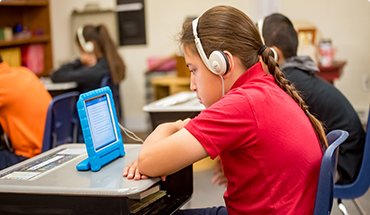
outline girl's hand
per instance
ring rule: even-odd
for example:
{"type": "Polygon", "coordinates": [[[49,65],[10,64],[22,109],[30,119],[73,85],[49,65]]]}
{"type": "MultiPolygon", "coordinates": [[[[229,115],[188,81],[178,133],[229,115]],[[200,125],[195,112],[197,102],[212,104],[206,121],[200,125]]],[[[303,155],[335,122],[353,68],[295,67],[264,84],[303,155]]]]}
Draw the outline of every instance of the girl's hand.
{"type": "MultiPolygon", "coordinates": [[[[123,171],[123,177],[127,177],[129,179],[139,180],[142,179],[148,179],[148,176],[141,174],[138,168],[137,161],[137,159],[135,159],[135,160],[125,167],[123,171]]],[[[166,180],[166,176],[160,176],[161,180],[164,181],[166,180]]]]}
{"type": "Polygon", "coordinates": [[[96,65],[97,61],[97,59],[95,55],[96,54],[86,53],[85,52],[81,54],[80,60],[82,64],[86,66],[91,67],[95,65],[96,65]]]}
{"type": "Polygon", "coordinates": [[[221,162],[219,158],[216,158],[217,160],[216,166],[214,168],[214,177],[212,179],[212,183],[213,183],[220,186],[227,186],[228,181],[224,174],[221,162]]]}
{"type": "Polygon", "coordinates": [[[185,127],[191,119],[189,118],[185,118],[187,119],[183,120],[183,126],[185,127]]]}
{"type": "Polygon", "coordinates": [[[135,160],[125,167],[123,171],[123,177],[127,177],[129,179],[134,179],[136,180],[145,179],[149,178],[146,176],[141,174],[138,168],[137,161],[137,159],[135,159],[135,160]]]}
{"type": "Polygon", "coordinates": [[[209,156],[209,154],[197,139],[188,131],[184,127],[190,122],[190,118],[185,120],[179,120],[175,122],[159,124],[156,128],[145,140],[140,151],[138,159],[138,167],[140,168],[140,172],[148,176],[154,177],[155,176],[163,176],[172,174],[188,166],[193,163],[209,156]]]}

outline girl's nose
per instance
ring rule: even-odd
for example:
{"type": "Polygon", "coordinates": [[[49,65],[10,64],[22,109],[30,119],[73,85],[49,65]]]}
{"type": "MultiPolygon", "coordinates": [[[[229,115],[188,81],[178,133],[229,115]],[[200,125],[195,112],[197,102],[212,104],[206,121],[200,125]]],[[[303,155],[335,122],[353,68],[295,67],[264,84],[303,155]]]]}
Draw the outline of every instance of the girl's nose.
{"type": "Polygon", "coordinates": [[[192,91],[196,91],[195,77],[194,79],[193,74],[191,74],[190,81],[190,90],[192,91]]]}

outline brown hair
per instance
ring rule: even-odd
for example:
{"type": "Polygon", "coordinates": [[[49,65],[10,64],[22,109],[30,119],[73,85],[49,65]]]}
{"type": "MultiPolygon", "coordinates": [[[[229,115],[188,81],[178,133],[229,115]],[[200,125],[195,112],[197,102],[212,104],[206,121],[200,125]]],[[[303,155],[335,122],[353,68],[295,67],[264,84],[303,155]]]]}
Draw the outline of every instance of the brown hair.
{"type": "MultiPolygon", "coordinates": [[[[199,19],[197,31],[205,52],[208,57],[215,50],[226,50],[230,52],[242,62],[245,71],[251,67],[259,61],[259,55],[268,67],[269,71],[274,77],[275,83],[289,95],[301,108],[308,116],[310,121],[318,136],[322,144],[326,148],[328,147],[326,136],[323,128],[321,122],[308,112],[308,107],[295,88],[288,80],[284,78],[284,74],[280,71],[279,66],[273,57],[273,53],[270,48],[266,48],[260,55],[258,53],[263,44],[260,36],[258,30],[251,19],[243,12],[231,6],[216,6],[205,12],[199,19]]],[[[199,55],[195,45],[191,20],[186,20],[183,25],[182,31],[180,34],[180,44],[189,48],[194,54],[199,55]]]]}
{"type": "Polygon", "coordinates": [[[83,35],[86,41],[95,41],[98,47],[97,47],[103,54],[107,59],[112,79],[114,84],[118,85],[120,81],[122,81],[125,77],[126,67],[122,59],[118,53],[117,48],[114,44],[110,36],[109,35],[108,30],[105,25],[100,25],[96,26],[90,25],[86,25],[83,29],[83,35]]]}

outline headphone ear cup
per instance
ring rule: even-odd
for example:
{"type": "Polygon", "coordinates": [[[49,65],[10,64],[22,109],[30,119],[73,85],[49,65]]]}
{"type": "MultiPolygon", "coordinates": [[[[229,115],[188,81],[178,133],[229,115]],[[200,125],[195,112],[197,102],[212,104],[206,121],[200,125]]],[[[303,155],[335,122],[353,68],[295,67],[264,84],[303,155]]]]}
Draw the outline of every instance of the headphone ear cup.
{"type": "Polygon", "coordinates": [[[84,48],[85,51],[91,53],[94,51],[94,44],[90,41],[89,41],[85,43],[83,48],[84,48]]]}
{"type": "Polygon", "coordinates": [[[224,75],[228,72],[229,66],[229,62],[227,57],[225,53],[221,51],[213,51],[210,56],[209,59],[210,64],[213,69],[213,73],[214,73],[217,75],[224,75]]]}

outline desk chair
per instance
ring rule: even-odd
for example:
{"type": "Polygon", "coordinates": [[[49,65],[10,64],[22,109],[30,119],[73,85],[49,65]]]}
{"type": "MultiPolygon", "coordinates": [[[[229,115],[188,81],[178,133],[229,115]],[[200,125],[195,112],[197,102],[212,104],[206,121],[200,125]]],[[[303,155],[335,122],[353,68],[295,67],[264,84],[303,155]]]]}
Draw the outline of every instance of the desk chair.
{"type": "Polygon", "coordinates": [[[330,132],[327,136],[329,147],[325,151],[322,160],[320,169],[319,178],[316,197],[314,211],[313,215],[321,215],[330,214],[332,209],[333,201],[334,177],[336,171],[338,152],[339,145],[345,141],[349,135],[348,132],[341,130],[335,130],[330,132]]]}
{"type": "Polygon", "coordinates": [[[344,185],[334,185],[334,197],[338,199],[338,206],[343,214],[347,214],[346,207],[342,204],[341,199],[352,199],[354,204],[361,215],[362,214],[366,214],[362,210],[361,205],[354,199],[360,197],[366,193],[369,187],[370,183],[370,113],[369,115],[367,123],[365,143],[364,148],[362,162],[360,170],[358,175],[356,179],[353,183],[344,185]]]}
{"type": "Polygon", "coordinates": [[[79,96],[80,92],[69,92],[57,96],[52,98],[52,100],[49,104],[47,114],[43,139],[42,152],[44,152],[57,146],[66,143],[76,143],[80,129],[80,125],[76,106],[79,96]]]}
{"type": "Polygon", "coordinates": [[[122,121],[121,117],[124,118],[120,115],[122,115],[122,110],[120,102],[119,87],[119,85],[115,85],[112,80],[110,76],[109,75],[105,75],[107,76],[104,76],[102,80],[101,79],[100,87],[109,86],[112,92],[113,96],[113,98],[115,105],[117,117],[119,123],[122,123],[122,121]]]}
{"type": "Polygon", "coordinates": [[[15,151],[14,150],[12,147],[10,139],[9,139],[3,130],[2,126],[1,125],[0,123],[0,150],[1,150],[5,147],[11,152],[15,151]]]}

